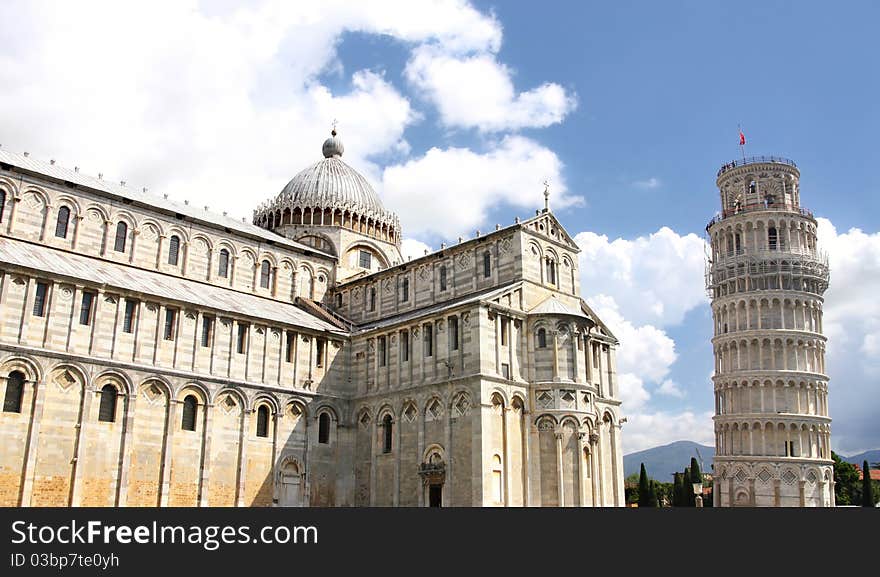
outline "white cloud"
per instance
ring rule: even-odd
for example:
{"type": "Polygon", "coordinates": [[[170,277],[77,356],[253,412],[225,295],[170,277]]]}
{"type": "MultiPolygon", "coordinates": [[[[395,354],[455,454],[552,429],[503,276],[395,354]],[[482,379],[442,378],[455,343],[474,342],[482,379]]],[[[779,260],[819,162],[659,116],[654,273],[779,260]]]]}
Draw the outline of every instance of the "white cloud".
{"type": "Polygon", "coordinates": [[[398,165],[386,167],[382,177],[383,196],[387,206],[398,213],[408,234],[436,234],[448,239],[460,236],[469,237],[487,218],[489,210],[502,202],[521,208],[539,206],[543,199],[542,179],[549,178],[554,183],[551,201],[556,209],[582,202],[581,198],[568,194],[562,172],[563,166],[556,154],[532,140],[521,136],[508,136],[487,152],[481,154],[465,148],[432,148],[422,156],[398,165]]]}
{"type": "Polygon", "coordinates": [[[679,398],[684,398],[685,394],[677,384],[669,379],[665,379],[657,389],[657,392],[660,394],[674,397],[679,398]]]}
{"type": "Polygon", "coordinates": [[[651,177],[645,180],[638,180],[633,183],[637,188],[648,189],[655,189],[661,187],[661,181],[655,177],[651,177]]]}
{"type": "Polygon", "coordinates": [[[401,252],[404,259],[405,260],[415,259],[425,255],[428,252],[433,252],[430,246],[418,240],[410,238],[406,238],[402,240],[401,247],[401,252]]]}
{"type": "MultiPolygon", "coordinates": [[[[634,414],[627,415],[627,422],[623,427],[621,436],[623,448],[625,454],[681,440],[688,440],[707,445],[714,446],[714,437],[712,421],[713,412],[696,413],[691,411],[685,411],[678,413],[659,411],[634,414]]],[[[708,461],[704,466],[709,467],[708,461]]]]}
{"type": "Polygon", "coordinates": [[[497,60],[495,54],[484,52],[463,56],[451,53],[447,49],[431,45],[418,48],[406,66],[406,76],[438,108],[443,123],[448,126],[475,128],[487,132],[543,127],[558,123],[576,107],[576,99],[556,83],[545,83],[538,87],[517,94],[513,83],[511,70],[497,60]]]}
{"type": "Polygon", "coordinates": [[[419,117],[409,102],[379,70],[350,73],[351,89],[346,93],[333,93],[318,81],[319,72],[344,68],[336,58],[336,45],[347,30],[390,35],[412,50],[426,42],[459,51],[499,49],[502,30],[495,17],[484,15],[462,0],[442,0],[424,4],[390,0],[366,3],[326,0],[318,4],[270,0],[243,5],[191,0],[158,1],[146,5],[105,1],[69,3],[31,2],[6,6],[0,24],[0,86],[0,117],[4,147],[18,151],[29,150],[35,158],[56,158],[62,166],[80,166],[83,171],[126,181],[234,214],[247,215],[259,201],[272,196],[311,159],[317,160],[332,119],[338,117],[347,149],[346,160],[376,177],[380,170],[365,159],[384,152],[408,153],[403,131],[419,117]]]}
{"type": "Polygon", "coordinates": [[[657,232],[631,240],[620,238],[610,241],[607,236],[583,231],[574,237],[581,250],[579,261],[583,293],[591,296],[613,295],[622,315],[633,324],[673,325],[680,323],[687,312],[707,301],[704,285],[704,240],[692,233],[682,236],[667,227],[661,227],[657,232]]]}
{"type": "Polygon", "coordinates": [[[844,454],[853,454],[864,450],[880,448],[880,433],[876,420],[880,407],[877,395],[877,383],[880,378],[880,281],[880,232],[868,233],[856,228],[839,234],[830,220],[818,218],[818,243],[819,249],[827,252],[831,271],[830,285],[824,296],[823,328],[827,338],[826,371],[830,377],[829,390],[829,411],[833,421],[832,445],[844,454]]]}

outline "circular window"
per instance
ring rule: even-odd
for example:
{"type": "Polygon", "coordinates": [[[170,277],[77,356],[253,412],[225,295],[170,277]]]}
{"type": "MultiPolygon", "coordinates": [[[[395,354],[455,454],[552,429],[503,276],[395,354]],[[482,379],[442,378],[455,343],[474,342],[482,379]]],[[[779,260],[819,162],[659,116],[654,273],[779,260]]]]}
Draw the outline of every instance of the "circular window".
{"type": "Polygon", "coordinates": [[[318,279],[318,281],[322,283],[325,282],[325,278],[323,276],[319,276],[318,279]]]}

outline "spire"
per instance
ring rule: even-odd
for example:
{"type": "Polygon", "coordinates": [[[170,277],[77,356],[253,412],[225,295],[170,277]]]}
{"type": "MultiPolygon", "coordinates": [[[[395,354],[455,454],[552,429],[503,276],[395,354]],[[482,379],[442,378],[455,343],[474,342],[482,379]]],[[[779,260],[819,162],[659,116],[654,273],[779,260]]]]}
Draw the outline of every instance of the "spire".
{"type": "Polygon", "coordinates": [[[544,192],[545,201],[544,212],[549,212],[549,199],[550,193],[549,189],[550,187],[549,180],[545,180],[543,183],[545,187],[544,192]]]}
{"type": "Polygon", "coordinates": [[[337,135],[337,121],[334,119],[332,124],[331,137],[325,140],[322,146],[322,153],[325,158],[337,157],[341,157],[344,151],[344,146],[341,139],[337,135]]]}

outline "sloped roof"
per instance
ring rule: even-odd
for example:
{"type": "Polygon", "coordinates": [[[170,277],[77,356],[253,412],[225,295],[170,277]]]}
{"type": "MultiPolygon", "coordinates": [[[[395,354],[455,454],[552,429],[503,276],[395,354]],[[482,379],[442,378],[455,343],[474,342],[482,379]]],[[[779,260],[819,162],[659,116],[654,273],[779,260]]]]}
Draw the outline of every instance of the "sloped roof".
{"type": "Polygon", "coordinates": [[[175,301],[263,320],[268,323],[278,323],[316,330],[347,334],[335,326],[311,315],[297,306],[217,286],[62,251],[39,245],[7,238],[0,238],[0,268],[5,263],[69,278],[175,301]]]}
{"type": "Polygon", "coordinates": [[[57,181],[67,181],[86,188],[113,196],[130,200],[159,210],[182,215],[196,221],[220,228],[225,228],[283,246],[309,252],[335,260],[335,258],[313,247],[292,240],[247,222],[213,212],[191,205],[156,196],[133,187],[126,186],[90,176],[61,166],[36,160],[29,156],[25,156],[0,149],[0,162],[16,167],[24,171],[44,176],[57,181]]]}
{"type": "Polygon", "coordinates": [[[534,315],[561,315],[574,316],[593,320],[581,310],[570,307],[557,298],[556,294],[552,294],[531,309],[528,313],[534,315]]]}

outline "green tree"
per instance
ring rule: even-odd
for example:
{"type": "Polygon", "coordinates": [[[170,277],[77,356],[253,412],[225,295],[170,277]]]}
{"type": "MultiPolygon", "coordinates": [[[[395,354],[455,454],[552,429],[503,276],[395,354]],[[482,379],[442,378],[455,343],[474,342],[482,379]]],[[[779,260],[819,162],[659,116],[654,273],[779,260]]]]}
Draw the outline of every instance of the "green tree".
{"type": "Polygon", "coordinates": [[[656,509],[659,505],[657,490],[657,485],[654,480],[651,480],[650,483],[648,506],[656,509]]]}
{"type": "Polygon", "coordinates": [[[639,507],[650,507],[651,488],[644,463],[641,463],[640,470],[638,490],[638,503],[639,507]]]}
{"type": "Polygon", "coordinates": [[[674,475],[673,483],[672,500],[672,506],[677,507],[682,505],[681,499],[682,493],[682,481],[680,473],[676,472],[674,475]]]}
{"type": "Polygon", "coordinates": [[[835,488],[835,500],[837,505],[852,505],[857,503],[857,498],[860,491],[859,483],[858,472],[855,466],[842,460],[836,453],[832,451],[835,488]]]}
{"type": "Polygon", "coordinates": [[[691,476],[689,467],[686,467],[682,476],[682,505],[689,507],[695,506],[695,502],[691,482],[690,480],[691,476]]]}
{"type": "Polygon", "coordinates": [[[862,501],[862,507],[874,507],[874,497],[869,465],[867,459],[863,462],[862,501]]]}
{"type": "Polygon", "coordinates": [[[690,467],[691,478],[690,479],[691,483],[702,483],[702,476],[699,464],[696,458],[692,456],[690,467]]]}

